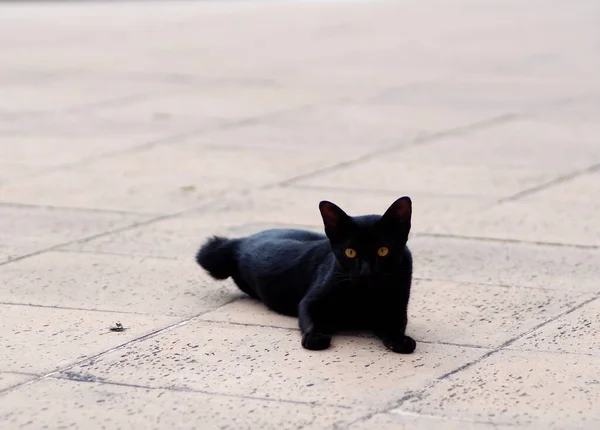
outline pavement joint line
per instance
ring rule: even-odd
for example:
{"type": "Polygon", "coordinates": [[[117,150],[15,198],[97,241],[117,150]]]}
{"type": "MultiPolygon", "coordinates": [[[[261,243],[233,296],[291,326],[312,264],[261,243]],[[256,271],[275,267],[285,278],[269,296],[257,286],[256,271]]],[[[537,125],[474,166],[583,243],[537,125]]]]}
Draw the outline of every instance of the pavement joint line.
{"type": "Polygon", "coordinates": [[[58,211],[85,212],[101,214],[129,215],[140,216],[155,217],[165,215],[165,213],[139,212],[122,210],[106,209],[99,209],[80,207],[61,206],[49,205],[41,205],[26,203],[0,201],[0,209],[3,207],[7,207],[29,209],[45,210],[58,211]]]}
{"type": "Polygon", "coordinates": [[[507,351],[521,352],[532,353],[537,353],[551,355],[558,355],[581,356],[585,356],[589,357],[600,358],[600,354],[597,354],[585,352],[556,351],[539,349],[515,348],[508,347],[504,349],[507,351]]]}
{"type": "Polygon", "coordinates": [[[148,219],[135,222],[125,226],[106,231],[82,238],[69,241],[62,243],[30,253],[26,254],[0,262],[0,266],[52,251],[59,250],[68,246],[87,243],[88,242],[103,237],[124,232],[138,227],[152,224],[161,221],[175,218],[184,214],[210,207],[214,204],[231,197],[242,194],[247,190],[238,190],[221,197],[208,198],[200,205],[185,209],[172,213],[162,215],[148,219]]]}
{"type": "Polygon", "coordinates": [[[517,244],[553,247],[561,247],[593,250],[600,249],[600,245],[589,245],[555,242],[533,241],[514,239],[488,237],[460,235],[440,233],[434,233],[420,232],[415,234],[416,237],[446,238],[469,241],[476,241],[491,242],[517,244]]]}
{"type": "MultiPolygon", "coordinates": [[[[287,115],[294,112],[314,109],[320,106],[320,102],[314,102],[290,107],[259,115],[224,121],[211,126],[196,128],[181,132],[168,135],[131,147],[89,157],[70,163],[65,163],[43,171],[38,175],[30,175],[26,178],[32,178],[41,176],[48,173],[77,168],[91,164],[101,160],[108,159],[122,155],[134,153],[171,143],[176,144],[180,143],[193,136],[201,136],[206,133],[258,123],[262,121],[287,115]]],[[[337,101],[346,99],[347,97],[339,98],[327,102],[334,103],[337,101]]]]}
{"type": "Polygon", "coordinates": [[[173,218],[181,214],[181,212],[175,214],[165,215],[149,219],[149,220],[135,222],[126,226],[113,229],[83,238],[69,241],[29,253],[0,262],[0,266],[20,261],[27,258],[43,254],[44,253],[56,250],[68,246],[86,242],[95,239],[109,235],[122,232],[137,227],[149,224],[163,220],[173,218]]]}
{"type": "MultiPolygon", "coordinates": [[[[589,245],[557,242],[531,241],[516,239],[501,238],[480,236],[474,236],[446,233],[412,232],[410,238],[431,238],[454,239],[464,241],[480,241],[487,242],[506,243],[518,245],[530,245],[548,247],[560,247],[580,249],[586,249],[593,250],[600,249],[600,245],[589,245]]],[[[278,226],[275,228],[294,228],[315,229],[322,230],[322,225],[298,224],[278,222],[262,221],[256,222],[244,223],[231,227],[231,230],[247,227],[264,226],[268,228],[271,226],[278,226]]],[[[297,188],[295,185],[289,188],[297,188]]],[[[499,285],[497,284],[489,284],[492,285],[499,285]]]]}
{"type": "MultiPolygon", "coordinates": [[[[300,328],[284,327],[271,325],[267,324],[247,323],[231,321],[207,319],[200,316],[199,321],[213,324],[230,325],[249,327],[256,327],[273,329],[294,332],[299,332],[300,328]]],[[[415,339],[419,343],[435,345],[443,345],[464,348],[491,350],[494,347],[489,347],[471,344],[462,344],[450,342],[438,341],[430,341],[415,339]]],[[[371,339],[378,339],[377,336],[369,332],[365,333],[358,333],[354,334],[350,333],[340,333],[333,335],[336,337],[371,339]]]]}
{"type": "Polygon", "coordinates": [[[498,425],[514,427],[518,426],[518,424],[507,422],[499,422],[491,423],[490,421],[469,419],[457,417],[437,415],[431,414],[424,414],[416,412],[400,410],[401,411],[392,411],[388,414],[396,415],[412,417],[419,417],[428,418],[433,420],[444,421],[461,422],[477,424],[485,424],[492,425],[492,429],[493,428],[498,425]]]}
{"type": "Polygon", "coordinates": [[[121,96],[113,97],[93,102],[72,105],[62,110],[61,112],[69,114],[76,114],[92,112],[96,109],[108,108],[116,106],[126,105],[129,103],[151,98],[156,95],[160,95],[161,91],[147,91],[121,96]]]}
{"type": "Polygon", "coordinates": [[[495,204],[499,204],[516,201],[524,197],[526,197],[551,188],[555,186],[589,174],[594,173],[600,170],[600,163],[596,163],[583,169],[566,174],[544,183],[519,192],[511,196],[498,200],[495,204]]]}
{"type": "Polygon", "coordinates": [[[148,259],[163,260],[172,261],[181,261],[184,259],[181,257],[174,257],[166,256],[135,253],[117,252],[96,250],[92,249],[80,249],[61,248],[50,251],[55,252],[77,254],[100,255],[105,255],[123,257],[137,258],[148,259]]]}
{"type": "Polygon", "coordinates": [[[570,314],[600,298],[600,292],[595,294],[590,298],[569,309],[558,314],[549,319],[538,324],[532,328],[506,341],[496,348],[490,350],[479,357],[464,364],[442,375],[429,383],[424,387],[415,391],[411,391],[389,406],[384,409],[380,409],[373,412],[350,423],[350,425],[367,420],[379,413],[396,413],[391,411],[399,408],[408,401],[414,399],[420,399],[428,391],[436,386],[441,382],[456,374],[468,369],[495,354],[502,351],[523,351],[508,349],[510,345],[558,319],[570,314]]]}
{"type": "Polygon", "coordinates": [[[343,409],[354,409],[354,407],[346,405],[339,405],[324,403],[320,403],[315,401],[309,402],[286,399],[278,399],[259,396],[242,395],[208,390],[203,390],[183,387],[171,386],[150,386],[138,384],[133,384],[106,380],[101,378],[95,379],[93,377],[89,379],[79,379],[70,377],[64,373],[58,373],[60,374],[47,376],[48,379],[65,380],[75,382],[100,384],[151,390],[161,390],[188,393],[194,393],[252,400],[276,402],[295,404],[301,405],[321,407],[331,407],[343,409]]]}
{"type": "Polygon", "coordinates": [[[101,352],[77,361],[47,373],[39,375],[35,379],[4,389],[0,389],[0,396],[8,392],[13,389],[32,384],[39,381],[53,376],[77,366],[85,363],[89,363],[113,352],[118,351],[127,347],[144,341],[179,328],[193,322],[206,313],[214,311],[238,299],[239,298],[233,298],[214,309],[208,310],[182,320],[151,332],[101,352]]]}
{"type": "MultiPolygon", "coordinates": [[[[283,187],[294,184],[299,181],[310,178],[317,177],[324,174],[348,167],[360,162],[366,161],[391,153],[418,145],[426,144],[443,138],[468,133],[477,130],[500,125],[514,120],[520,117],[520,114],[510,113],[506,113],[460,126],[427,134],[427,135],[399,143],[367,153],[335,164],[331,166],[315,170],[309,173],[297,175],[291,178],[282,181],[276,184],[283,187]]],[[[273,188],[268,186],[264,188],[273,188]]]]}
{"type": "MultiPolygon", "coordinates": [[[[420,277],[416,276],[412,278],[414,281],[439,282],[473,286],[481,288],[486,288],[493,287],[491,288],[520,289],[534,290],[552,292],[557,292],[566,291],[562,288],[550,288],[526,285],[512,284],[514,285],[506,284],[499,284],[474,281],[430,277],[420,277]]],[[[581,291],[577,293],[581,295],[589,294],[589,291],[581,291]]]]}
{"type": "Polygon", "coordinates": [[[135,312],[115,310],[91,308],[84,308],[73,306],[45,305],[41,304],[17,302],[12,302],[0,301],[0,306],[17,306],[50,309],[76,311],[93,312],[112,314],[127,315],[150,316],[171,317],[175,318],[179,315],[174,315],[153,313],[135,312]]]}
{"type": "Polygon", "coordinates": [[[12,374],[25,376],[38,377],[39,375],[35,373],[25,372],[8,370],[6,371],[0,370],[0,374],[12,374]]]}
{"type": "Polygon", "coordinates": [[[495,354],[504,350],[517,341],[523,338],[558,319],[570,314],[600,298],[600,293],[596,293],[592,297],[585,300],[571,308],[560,313],[546,320],[505,342],[498,347],[482,355],[482,356],[446,373],[435,380],[431,386],[419,391],[408,398],[401,399],[400,403],[393,407],[392,409],[396,409],[409,399],[422,396],[426,391],[432,388],[440,382],[449,378],[454,375],[475,365],[495,354]]]}
{"type": "MultiPolygon", "coordinates": [[[[378,195],[394,197],[400,195],[397,191],[369,188],[355,189],[337,186],[327,186],[304,184],[297,184],[293,184],[285,185],[285,188],[290,189],[324,191],[331,191],[333,192],[338,191],[352,193],[360,195],[361,194],[378,195]]],[[[448,194],[428,193],[419,193],[419,196],[436,197],[442,197],[456,199],[477,201],[483,198],[489,198],[489,196],[481,195],[448,194]]]]}

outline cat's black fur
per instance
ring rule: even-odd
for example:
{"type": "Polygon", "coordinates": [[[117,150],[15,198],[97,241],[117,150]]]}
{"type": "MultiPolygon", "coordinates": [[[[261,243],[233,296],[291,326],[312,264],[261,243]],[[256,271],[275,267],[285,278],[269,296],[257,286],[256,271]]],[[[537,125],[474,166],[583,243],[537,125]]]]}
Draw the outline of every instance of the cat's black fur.
{"type": "Polygon", "coordinates": [[[325,201],[320,203],[319,208],[324,222],[326,235],[303,230],[283,229],[268,230],[244,238],[232,239],[213,237],[200,248],[196,261],[216,279],[232,278],[242,291],[260,300],[273,310],[286,315],[298,316],[302,335],[302,346],[313,351],[329,348],[332,334],[340,330],[355,329],[373,330],[390,350],[401,353],[412,353],[417,345],[405,332],[412,275],[412,256],[406,245],[411,224],[412,204],[408,197],[402,197],[392,204],[383,216],[373,215],[350,217],[335,204],[325,201]],[[357,252],[355,258],[350,258],[344,253],[349,247],[357,252]],[[386,246],[390,252],[385,256],[379,256],[377,250],[386,246]]]}

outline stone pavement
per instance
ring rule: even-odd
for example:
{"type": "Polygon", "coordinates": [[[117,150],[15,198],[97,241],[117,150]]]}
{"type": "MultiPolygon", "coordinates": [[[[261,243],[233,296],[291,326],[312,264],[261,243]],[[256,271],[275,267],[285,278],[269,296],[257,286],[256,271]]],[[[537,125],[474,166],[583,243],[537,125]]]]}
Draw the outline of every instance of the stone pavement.
{"type": "Polygon", "coordinates": [[[592,1],[406,1],[134,2],[1,3],[0,16],[0,428],[233,429],[600,429],[600,60],[600,4],[592,1]],[[312,353],[301,348],[295,319],[275,315],[242,296],[232,284],[212,282],[194,263],[194,253],[204,238],[213,233],[241,235],[272,226],[293,225],[319,229],[318,201],[329,198],[353,214],[381,212],[397,197],[407,194],[414,199],[414,225],[411,240],[416,265],[409,331],[419,342],[414,356],[394,355],[369,336],[337,336],[330,350],[312,353]],[[126,331],[109,331],[118,321],[126,331]]]}

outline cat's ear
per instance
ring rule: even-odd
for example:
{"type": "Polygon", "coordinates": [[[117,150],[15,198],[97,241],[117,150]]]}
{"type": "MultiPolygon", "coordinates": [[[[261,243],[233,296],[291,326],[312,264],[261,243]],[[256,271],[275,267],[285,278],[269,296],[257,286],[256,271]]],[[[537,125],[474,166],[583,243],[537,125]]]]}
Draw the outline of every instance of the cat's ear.
{"type": "Polygon", "coordinates": [[[330,236],[336,232],[338,232],[344,228],[348,224],[349,220],[349,216],[340,208],[335,204],[328,201],[321,201],[319,204],[319,209],[321,213],[327,235],[330,236]]]}
{"type": "Polygon", "coordinates": [[[387,222],[405,224],[409,224],[411,220],[412,212],[412,202],[410,198],[406,196],[404,196],[395,201],[387,210],[381,219],[387,222]]]}

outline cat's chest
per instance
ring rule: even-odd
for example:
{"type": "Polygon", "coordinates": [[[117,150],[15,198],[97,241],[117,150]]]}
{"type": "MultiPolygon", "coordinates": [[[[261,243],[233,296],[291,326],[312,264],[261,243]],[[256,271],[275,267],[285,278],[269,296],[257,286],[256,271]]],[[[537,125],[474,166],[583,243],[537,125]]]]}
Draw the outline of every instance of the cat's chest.
{"type": "Polygon", "coordinates": [[[326,307],[338,314],[350,317],[358,315],[368,316],[369,315],[375,315],[388,306],[395,300],[393,292],[387,289],[350,286],[340,286],[331,290],[330,294],[325,298],[326,307]]]}
{"type": "Polygon", "coordinates": [[[317,318],[327,326],[335,330],[344,329],[361,329],[371,327],[382,313],[387,313],[391,298],[385,292],[367,291],[350,287],[345,289],[336,288],[319,301],[319,305],[315,310],[318,314],[317,318]]]}

